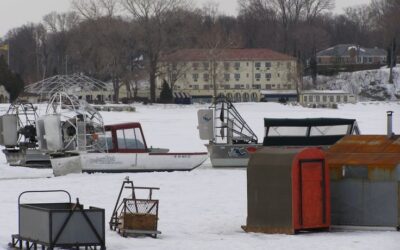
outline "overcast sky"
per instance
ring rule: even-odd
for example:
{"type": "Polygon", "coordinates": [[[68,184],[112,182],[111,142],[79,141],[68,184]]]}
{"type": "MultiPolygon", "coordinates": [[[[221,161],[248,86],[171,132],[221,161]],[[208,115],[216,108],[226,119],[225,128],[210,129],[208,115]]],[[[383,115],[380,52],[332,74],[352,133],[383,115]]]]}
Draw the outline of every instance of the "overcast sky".
{"type": "MultiPolygon", "coordinates": [[[[70,8],[70,0],[0,0],[0,37],[4,36],[8,30],[30,22],[37,23],[41,21],[43,16],[53,11],[62,12],[68,11],[70,8]]],[[[220,11],[225,14],[237,15],[237,0],[213,0],[219,4],[220,11]]],[[[336,6],[335,13],[341,13],[344,8],[350,6],[369,3],[371,0],[336,0],[336,6]]],[[[205,3],[211,0],[191,0],[200,7],[205,3]]]]}

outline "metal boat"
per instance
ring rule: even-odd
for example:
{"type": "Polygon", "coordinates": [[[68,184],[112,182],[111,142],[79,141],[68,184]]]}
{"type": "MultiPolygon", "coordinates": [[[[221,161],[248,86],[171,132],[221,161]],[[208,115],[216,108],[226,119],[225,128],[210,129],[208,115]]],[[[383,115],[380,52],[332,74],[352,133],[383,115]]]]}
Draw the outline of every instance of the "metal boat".
{"type": "Polygon", "coordinates": [[[355,119],[329,118],[280,119],[268,118],[264,119],[265,133],[263,143],[259,143],[256,135],[239,113],[231,102],[224,97],[219,97],[213,105],[208,109],[203,109],[198,111],[198,126],[200,139],[210,141],[206,145],[210,158],[213,167],[247,167],[249,156],[251,153],[262,147],[294,147],[317,146],[325,148],[334,144],[345,135],[360,133],[357,123],[355,119]]]}

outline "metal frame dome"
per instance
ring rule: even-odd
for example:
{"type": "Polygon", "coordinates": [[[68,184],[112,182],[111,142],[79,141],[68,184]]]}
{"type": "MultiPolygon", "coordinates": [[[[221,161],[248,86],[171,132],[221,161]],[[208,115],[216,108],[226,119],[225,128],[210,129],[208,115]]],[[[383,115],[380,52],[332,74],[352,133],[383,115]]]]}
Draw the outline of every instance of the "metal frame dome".
{"type": "Polygon", "coordinates": [[[63,92],[76,95],[82,92],[86,92],[97,91],[103,92],[107,91],[107,84],[99,80],[86,76],[82,74],[73,74],[71,75],[58,75],[44,79],[35,83],[29,85],[25,87],[24,91],[28,93],[34,93],[39,95],[41,99],[49,99],[54,93],[59,92],[63,92]]]}

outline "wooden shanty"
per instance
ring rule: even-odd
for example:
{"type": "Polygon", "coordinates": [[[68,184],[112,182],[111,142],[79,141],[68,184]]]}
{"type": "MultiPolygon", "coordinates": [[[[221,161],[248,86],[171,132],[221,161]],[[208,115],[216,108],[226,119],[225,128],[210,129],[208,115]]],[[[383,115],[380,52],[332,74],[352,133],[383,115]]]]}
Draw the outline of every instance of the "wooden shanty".
{"type": "Polygon", "coordinates": [[[299,231],[314,229],[329,229],[330,223],[330,208],[328,167],[325,161],[325,157],[323,151],[317,148],[269,148],[265,147],[258,150],[251,155],[247,170],[247,223],[242,228],[247,232],[276,233],[294,234],[299,231]]]}
{"type": "Polygon", "coordinates": [[[400,136],[372,135],[347,135],[326,151],[326,158],[329,166],[331,183],[332,225],[367,226],[394,227],[399,228],[400,220],[400,136]]]}

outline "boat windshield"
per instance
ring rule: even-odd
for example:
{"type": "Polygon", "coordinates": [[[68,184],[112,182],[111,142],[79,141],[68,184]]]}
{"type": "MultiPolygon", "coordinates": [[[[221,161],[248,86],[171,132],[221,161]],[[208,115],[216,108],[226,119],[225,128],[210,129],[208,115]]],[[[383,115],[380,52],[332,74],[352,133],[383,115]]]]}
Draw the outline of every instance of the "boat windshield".
{"type": "Polygon", "coordinates": [[[264,119],[265,129],[265,135],[263,143],[264,146],[309,146],[328,145],[332,145],[344,136],[352,134],[359,134],[359,130],[356,121],[353,119],[329,118],[308,118],[304,119],[264,119]]]}
{"type": "Polygon", "coordinates": [[[118,149],[137,149],[144,150],[145,146],[142,134],[139,128],[129,128],[125,129],[120,129],[116,131],[117,137],[118,149]]]}

